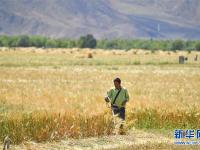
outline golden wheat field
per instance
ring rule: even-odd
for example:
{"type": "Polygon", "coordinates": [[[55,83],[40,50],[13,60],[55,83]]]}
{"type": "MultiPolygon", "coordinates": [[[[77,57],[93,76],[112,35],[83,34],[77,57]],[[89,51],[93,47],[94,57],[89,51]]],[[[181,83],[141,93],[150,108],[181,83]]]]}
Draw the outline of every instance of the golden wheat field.
{"type": "Polygon", "coordinates": [[[106,135],[112,134],[112,120],[110,112],[104,101],[105,92],[113,86],[113,79],[119,76],[122,80],[122,85],[128,89],[130,96],[130,100],[127,106],[127,129],[132,127],[150,129],[200,128],[200,111],[198,108],[200,104],[200,60],[194,61],[196,55],[200,56],[200,52],[193,51],[189,53],[185,51],[178,51],[174,52],[164,51],[156,51],[154,52],[134,49],[128,51],[122,50],[80,49],[76,48],[72,49],[47,49],[25,48],[0,48],[0,138],[10,135],[14,142],[17,143],[28,140],[44,141],[51,140],[57,140],[68,137],[77,138],[106,135]],[[184,64],[178,64],[178,56],[181,55],[188,57],[188,61],[184,64]]]}

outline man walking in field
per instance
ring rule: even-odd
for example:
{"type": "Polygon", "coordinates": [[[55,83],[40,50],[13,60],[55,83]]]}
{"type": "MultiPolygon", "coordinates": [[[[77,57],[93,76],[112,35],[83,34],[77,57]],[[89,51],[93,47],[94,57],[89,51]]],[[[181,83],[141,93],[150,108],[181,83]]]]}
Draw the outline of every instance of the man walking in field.
{"type": "MultiPolygon", "coordinates": [[[[115,88],[111,89],[107,92],[107,97],[106,95],[105,100],[108,104],[110,101],[111,105],[111,108],[113,116],[117,116],[120,121],[119,131],[121,135],[123,132],[123,123],[125,120],[125,108],[126,104],[129,100],[129,95],[127,89],[125,89],[125,88],[121,86],[121,80],[120,78],[116,78],[115,80],[114,78],[114,84],[115,88]]],[[[116,123],[115,121],[115,125],[116,127],[116,123]]]]}

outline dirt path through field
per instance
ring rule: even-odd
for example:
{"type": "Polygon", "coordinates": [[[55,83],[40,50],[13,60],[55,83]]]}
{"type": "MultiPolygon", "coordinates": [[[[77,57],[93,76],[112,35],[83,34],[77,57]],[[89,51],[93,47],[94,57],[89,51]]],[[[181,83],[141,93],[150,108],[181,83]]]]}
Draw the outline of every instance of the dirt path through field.
{"type": "Polygon", "coordinates": [[[67,149],[81,150],[106,149],[108,150],[113,149],[125,149],[129,147],[137,147],[137,149],[150,145],[159,145],[166,144],[172,145],[174,140],[163,136],[159,134],[155,134],[146,132],[139,130],[131,130],[133,131],[129,131],[127,135],[118,135],[106,136],[98,138],[93,138],[81,139],[77,140],[73,139],[63,140],[59,142],[55,142],[49,143],[50,142],[45,143],[41,143],[27,142],[17,146],[12,145],[11,150],[65,150],[63,149],[69,150],[67,149]]]}

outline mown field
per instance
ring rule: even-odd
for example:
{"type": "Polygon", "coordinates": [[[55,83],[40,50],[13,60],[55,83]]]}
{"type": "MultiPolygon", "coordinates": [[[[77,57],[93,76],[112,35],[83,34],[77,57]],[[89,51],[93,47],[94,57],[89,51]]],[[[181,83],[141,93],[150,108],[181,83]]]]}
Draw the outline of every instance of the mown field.
{"type": "Polygon", "coordinates": [[[176,128],[200,128],[200,110],[198,109],[200,102],[200,59],[194,62],[194,57],[198,54],[200,57],[200,52],[193,51],[190,53],[183,51],[170,52],[168,51],[155,51],[133,50],[126,51],[120,50],[114,50],[106,51],[98,49],[93,50],[89,49],[52,49],[18,48],[14,49],[2,48],[0,50],[0,138],[3,139],[7,134],[13,139],[14,143],[19,143],[26,140],[43,141],[59,140],[67,137],[74,138],[81,138],[94,136],[109,135],[113,130],[110,111],[107,107],[103,99],[107,90],[113,86],[112,79],[118,76],[122,79],[122,85],[127,88],[130,94],[130,101],[127,105],[127,128],[133,127],[147,129],[164,129],[173,131],[176,128]],[[183,55],[188,57],[188,61],[184,64],[178,64],[178,55],[183,55]]]}

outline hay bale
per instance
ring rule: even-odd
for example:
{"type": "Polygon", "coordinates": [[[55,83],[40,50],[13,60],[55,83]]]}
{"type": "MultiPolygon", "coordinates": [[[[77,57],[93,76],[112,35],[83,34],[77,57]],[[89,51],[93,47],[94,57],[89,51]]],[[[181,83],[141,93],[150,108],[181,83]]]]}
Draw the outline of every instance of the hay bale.
{"type": "Polygon", "coordinates": [[[93,57],[92,53],[88,53],[87,59],[88,58],[93,58],[93,57]]]}
{"type": "Polygon", "coordinates": [[[133,54],[136,55],[137,55],[137,51],[133,51],[133,54]]]}
{"type": "Polygon", "coordinates": [[[185,57],[185,61],[189,60],[188,59],[188,57],[185,57]]]}
{"type": "Polygon", "coordinates": [[[155,50],[151,50],[151,54],[155,54],[155,50]]]}

